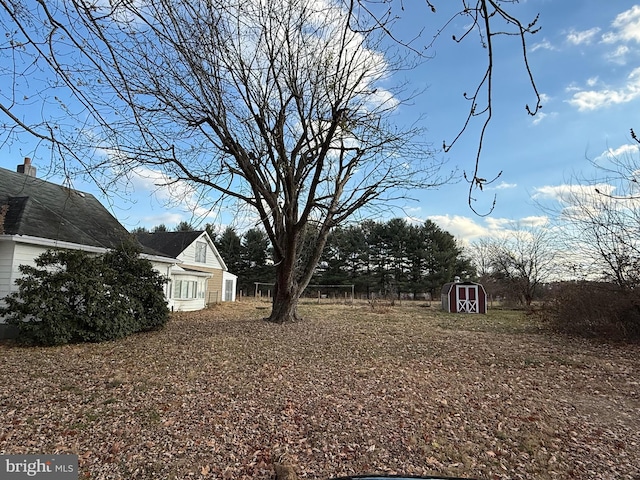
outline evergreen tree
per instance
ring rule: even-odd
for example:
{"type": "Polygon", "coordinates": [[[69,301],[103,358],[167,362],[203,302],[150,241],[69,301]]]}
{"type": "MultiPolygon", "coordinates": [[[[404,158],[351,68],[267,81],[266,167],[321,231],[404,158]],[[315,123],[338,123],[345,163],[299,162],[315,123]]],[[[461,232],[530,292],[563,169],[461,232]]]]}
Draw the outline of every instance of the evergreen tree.
{"type": "Polygon", "coordinates": [[[243,269],[241,254],[241,239],[234,228],[229,226],[224,230],[222,234],[217,240],[215,244],[229,271],[239,276],[243,269]]]}
{"type": "Polygon", "coordinates": [[[430,220],[427,220],[423,226],[426,242],[426,276],[425,288],[434,295],[439,291],[443,284],[453,280],[456,275],[462,276],[466,272],[471,273],[471,266],[469,260],[462,260],[462,250],[458,245],[454,237],[450,233],[443,230],[430,220]]]}
{"type": "Polygon", "coordinates": [[[217,244],[218,234],[215,225],[208,223],[205,226],[205,230],[211,239],[214,243],[215,244],[217,244]]]}
{"type": "Polygon", "coordinates": [[[249,295],[253,294],[256,282],[265,283],[274,283],[275,277],[275,273],[273,265],[269,265],[269,241],[265,232],[258,228],[254,228],[245,232],[241,239],[240,258],[241,267],[238,273],[238,287],[249,295]]]}
{"type": "Polygon", "coordinates": [[[330,236],[314,281],[320,284],[354,284],[357,293],[399,296],[404,293],[411,293],[415,299],[425,293],[437,294],[443,284],[451,280],[457,275],[464,277],[475,277],[475,271],[470,260],[464,256],[454,237],[429,220],[421,225],[412,225],[402,218],[394,218],[385,223],[366,220],[359,224],[335,228],[330,236]]]}
{"type": "Polygon", "coordinates": [[[174,229],[175,232],[185,232],[194,231],[194,230],[193,226],[189,223],[185,221],[181,221],[174,229]]]}

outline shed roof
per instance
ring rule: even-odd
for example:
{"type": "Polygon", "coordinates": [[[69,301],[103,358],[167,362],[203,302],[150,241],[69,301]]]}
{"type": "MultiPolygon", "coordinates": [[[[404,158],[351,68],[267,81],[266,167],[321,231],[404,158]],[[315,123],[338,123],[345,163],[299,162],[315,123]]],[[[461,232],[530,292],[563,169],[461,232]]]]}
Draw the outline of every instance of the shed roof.
{"type": "Polygon", "coordinates": [[[468,281],[455,281],[453,282],[449,282],[443,285],[441,292],[443,294],[448,294],[451,289],[453,285],[476,285],[483,289],[484,291],[484,288],[482,284],[476,282],[468,281]]]}

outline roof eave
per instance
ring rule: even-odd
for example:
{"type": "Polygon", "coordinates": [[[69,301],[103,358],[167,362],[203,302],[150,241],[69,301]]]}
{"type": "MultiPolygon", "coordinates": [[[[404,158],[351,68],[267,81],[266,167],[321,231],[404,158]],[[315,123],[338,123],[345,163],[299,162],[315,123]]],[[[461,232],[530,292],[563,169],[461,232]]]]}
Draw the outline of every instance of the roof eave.
{"type": "MultiPolygon", "coordinates": [[[[26,244],[35,245],[47,248],[52,248],[76,250],[80,250],[88,252],[101,254],[107,252],[112,249],[102,247],[86,245],[63,241],[54,240],[45,238],[26,235],[6,235],[0,235],[0,241],[9,241],[26,244]]],[[[141,253],[140,256],[150,261],[155,261],[161,263],[179,264],[183,262],[174,258],[156,255],[141,253]]]]}

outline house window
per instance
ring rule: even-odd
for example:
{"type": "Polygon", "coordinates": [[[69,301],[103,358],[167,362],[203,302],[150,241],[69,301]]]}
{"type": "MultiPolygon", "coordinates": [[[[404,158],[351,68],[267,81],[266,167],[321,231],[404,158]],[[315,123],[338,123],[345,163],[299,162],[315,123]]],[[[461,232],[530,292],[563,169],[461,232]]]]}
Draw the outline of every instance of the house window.
{"type": "Polygon", "coordinates": [[[192,299],[199,298],[199,293],[198,282],[194,281],[180,280],[176,280],[174,290],[174,299],[192,299]]]}
{"type": "Polygon", "coordinates": [[[200,263],[206,263],[206,256],[207,244],[204,242],[196,242],[195,251],[195,262],[200,263]]]}

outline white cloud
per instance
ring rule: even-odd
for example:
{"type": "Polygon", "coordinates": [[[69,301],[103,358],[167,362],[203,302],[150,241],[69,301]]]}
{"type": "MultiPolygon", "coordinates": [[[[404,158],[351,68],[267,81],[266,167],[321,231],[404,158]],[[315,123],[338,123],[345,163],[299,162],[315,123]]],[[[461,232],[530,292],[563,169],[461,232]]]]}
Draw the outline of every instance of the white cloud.
{"type": "Polygon", "coordinates": [[[549,217],[544,215],[536,216],[529,216],[518,219],[501,218],[491,217],[475,217],[471,218],[457,215],[435,215],[428,218],[443,229],[454,235],[461,245],[468,246],[481,239],[502,239],[506,240],[511,238],[515,235],[528,235],[535,231],[540,229],[549,230],[553,229],[549,217]]]}
{"type": "Polygon", "coordinates": [[[588,30],[583,31],[579,31],[571,30],[567,37],[567,41],[572,44],[576,45],[589,44],[593,41],[594,37],[600,32],[600,28],[596,27],[588,30]]]}
{"type": "Polygon", "coordinates": [[[493,187],[493,189],[500,190],[517,188],[517,184],[511,183],[504,182],[504,181],[497,185],[498,186],[493,187]]]}
{"type": "Polygon", "coordinates": [[[611,148],[605,151],[594,159],[595,162],[606,161],[617,159],[627,156],[632,155],[638,154],[640,151],[640,145],[636,144],[626,144],[614,149],[611,148]]]}
{"type": "Polygon", "coordinates": [[[577,82],[572,82],[572,83],[568,85],[565,89],[566,92],[569,93],[583,90],[575,83],[577,82]]]}
{"type": "Polygon", "coordinates": [[[135,192],[136,196],[143,198],[150,195],[160,202],[166,210],[156,215],[150,215],[144,218],[144,222],[148,225],[156,225],[162,222],[169,227],[176,225],[182,221],[198,224],[206,220],[215,221],[219,220],[219,212],[208,207],[213,204],[212,199],[203,196],[202,192],[187,182],[171,178],[161,171],[145,167],[136,167],[130,171],[129,179],[131,186],[135,192]]]}
{"type": "Polygon", "coordinates": [[[533,125],[537,125],[541,123],[541,122],[549,115],[544,112],[537,112],[532,121],[533,125]]]}
{"type": "Polygon", "coordinates": [[[531,216],[516,220],[506,218],[488,217],[483,217],[482,220],[458,215],[436,215],[428,217],[436,224],[453,235],[464,244],[468,244],[480,238],[492,237],[495,238],[508,238],[514,231],[522,227],[529,228],[538,228],[548,225],[548,218],[545,216],[531,216]]]}
{"type": "Polygon", "coordinates": [[[583,198],[586,196],[598,196],[596,189],[601,192],[608,195],[612,194],[615,189],[613,185],[602,183],[593,185],[565,184],[550,186],[544,186],[535,188],[532,198],[537,199],[548,199],[557,201],[563,204],[569,204],[574,203],[575,198],[583,198]]]}
{"type": "Polygon", "coordinates": [[[607,107],[617,104],[628,103],[640,97],[640,67],[633,70],[627,78],[627,83],[619,88],[604,88],[600,90],[587,90],[577,91],[568,102],[580,111],[589,111],[607,107]]]}
{"type": "Polygon", "coordinates": [[[531,51],[533,52],[537,50],[543,49],[553,51],[557,50],[557,48],[549,41],[545,38],[540,42],[535,44],[531,47],[531,51]]]}
{"type": "Polygon", "coordinates": [[[486,217],[485,222],[490,230],[502,230],[514,224],[514,221],[509,219],[504,218],[492,217],[486,217]]]}
{"type": "Polygon", "coordinates": [[[518,221],[519,226],[534,228],[542,227],[546,226],[549,222],[548,216],[530,216],[528,217],[524,217],[518,221]]]}
{"type": "Polygon", "coordinates": [[[625,45],[619,45],[615,51],[611,53],[611,55],[614,59],[618,61],[622,59],[631,51],[629,47],[625,45]]]}
{"type": "Polygon", "coordinates": [[[630,9],[619,14],[612,23],[614,30],[613,32],[608,32],[601,37],[604,43],[628,42],[635,41],[636,43],[640,43],[640,5],[635,5],[630,9]]]}
{"type": "Polygon", "coordinates": [[[609,198],[605,195],[611,195],[616,188],[609,184],[584,185],[576,184],[561,184],[563,185],[547,186],[536,188],[533,198],[538,200],[542,199],[549,200],[554,203],[559,214],[558,219],[562,221],[569,221],[569,225],[570,223],[598,215],[602,202],[609,198]]]}
{"type": "Polygon", "coordinates": [[[178,202],[178,203],[189,202],[196,196],[196,190],[186,182],[173,179],[169,177],[164,173],[160,171],[145,167],[137,167],[131,170],[130,181],[137,192],[141,190],[152,192],[158,200],[166,202],[170,204],[178,202]]]}
{"type": "MultiPolygon", "coordinates": [[[[567,185],[547,186],[538,188],[534,198],[543,198],[552,200],[555,204],[554,208],[559,214],[556,218],[561,222],[568,222],[568,227],[582,221],[593,222],[595,218],[606,222],[610,212],[616,212],[622,215],[630,215],[634,218],[640,206],[640,197],[630,189],[616,192],[616,186],[605,183],[599,183],[590,185],[567,185]]],[[[629,187],[633,188],[635,184],[629,187]]]]}
{"type": "MultiPolygon", "coordinates": [[[[531,120],[533,125],[537,125],[541,123],[544,119],[550,116],[554,117],[557,113],[549,113],[538,110],[531,120]]],[[[540,93],[540,103],[542,107],[546,107],[547,105],[553,99],[549,95],[544,93],[540,93]]]]}
{"type": "Polygon", "coordinates": [[[586,83],[589,87],[593,87],[597,85],[599,81],[599,77],[595,76],[597,77],[592,77],[588,79],[586,83]]]}
{"type": "Polygon", "coordinates": [[[437,215],[428,217],[430,219],[444,230],[450,233],[455,237],[466,243],[477,238],[488,235],[488,229],[480,225],[473,219],[458,215],[437,215]]]}

